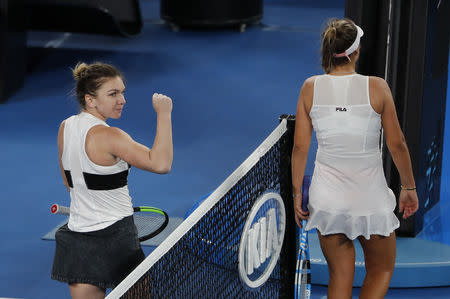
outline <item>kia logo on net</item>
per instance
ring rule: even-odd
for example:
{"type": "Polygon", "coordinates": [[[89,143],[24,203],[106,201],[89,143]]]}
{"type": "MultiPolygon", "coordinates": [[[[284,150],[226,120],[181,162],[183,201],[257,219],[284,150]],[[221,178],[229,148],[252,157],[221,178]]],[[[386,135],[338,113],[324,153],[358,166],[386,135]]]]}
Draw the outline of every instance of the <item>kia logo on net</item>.
{"type": "Polygon", "coordinates": [[[239,249],[239,274],[242,281],[248,286],[252,288],[256,288],[264,284],[270,276],[279,258],[284,237],[286,220],[284,203],[281,197],[278,193],[268,192],[258,198],[255,202],[246,220],[241,237],[239,249]]]}

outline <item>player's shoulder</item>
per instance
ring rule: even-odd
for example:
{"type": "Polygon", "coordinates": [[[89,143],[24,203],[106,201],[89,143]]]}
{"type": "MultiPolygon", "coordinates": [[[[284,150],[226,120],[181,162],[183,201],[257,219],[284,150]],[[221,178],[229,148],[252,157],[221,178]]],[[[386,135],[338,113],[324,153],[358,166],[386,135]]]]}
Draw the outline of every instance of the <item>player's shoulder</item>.
{"type": "Polygon", "coordinates": [[[65,126],[67,125],[65,124],[70,125],[71,121],[72,123],[73,121],[77,116],[78,115],[72,115],[68,117],[67,117],[63,120],[61,121],[60,126],[61,127],[65,128],[63,127],[65,126]]]}
{"type": "Polygon", "coordinates": [[[68,117],[61,121],[59,128],[63,130],[66,125],[69,126],[70,126],[70,124],[76,119],[77,115],[72,115],[68,117]]]}
{"type": "Polygon", "coordinates": [[[65,127],[67,119],[64,119],[60,124],[58,130],[58,135],[63,134],[65,127]]]}
{"type": "Polygon", "coordinates": [[[370,85],[376,88],[380,88],[382,89],[389,88],[388,84],[385,79],[382,78],[377,76],[369,76],[369,81],[370,85]]]}
{"type": "Polygon", "coordinates": [[[304,81],[304,85],[313,86],[315,81],[318,76],[319,78],[319,75],[314,75],[309,77],[304,81]]]}
{"type": "Polygon", "coordinates": [[[102,125],[96,125],[91,128],[88,133],[89,136],[101,140],[108,141],[108,142],[125,138],[129,138],[130,136],[123,130],[117,127],[114,127],[102,125]]]}
{"type": "Polygon", "coordinates": [[[308,77],[304,82],[302,88],[305,91],[310,90],[312,91],[314,87],[314,83],[316,79],[319,76],[315,75],[314,76],[308,77]]]}
{"type": "Polygon", "coordinates": [[[95,135],[107,135],[111,136],[120,135],[126,132],[123,131],[123,130],[117,127],[113,127],[102,124],[96,124],[90,128],[88,134],[95,135]]]}
{"type": "Polygon", "coordinates": [[[392,97],[390,88],[387,82],[382,78],[374,76],[370,76],[369,79],[369,89],[371,98],[380,98],[381,101],[391,100],[392,102],[392,97]]]}

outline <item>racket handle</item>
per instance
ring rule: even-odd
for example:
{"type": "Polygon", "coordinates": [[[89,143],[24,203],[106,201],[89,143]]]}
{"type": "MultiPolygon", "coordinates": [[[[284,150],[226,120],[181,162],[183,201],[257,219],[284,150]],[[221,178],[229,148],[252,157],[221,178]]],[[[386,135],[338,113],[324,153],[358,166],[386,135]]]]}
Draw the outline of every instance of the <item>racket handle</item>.
{"type": "Polygon", "coordinates": [[[69,215],[70,213],[70,208],[65,206],[61,206],[57,204],[53,204],[51,207],[51,213],[54,214],[69,215]]]}
{"type": "Polygon", "coordinates": [[[311,182],[311,176],[309,175],[305,175],[303,179],[302,190],[302,210],[306,212],[308,211],[308,207],[307,207],[309,199],[309,189],[311,182]]]}

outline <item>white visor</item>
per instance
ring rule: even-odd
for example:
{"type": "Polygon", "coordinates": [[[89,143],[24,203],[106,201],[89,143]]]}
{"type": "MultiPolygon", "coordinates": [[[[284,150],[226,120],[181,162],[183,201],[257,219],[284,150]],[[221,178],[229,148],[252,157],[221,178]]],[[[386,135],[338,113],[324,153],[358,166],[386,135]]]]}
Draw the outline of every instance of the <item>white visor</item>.
{"type": "Polygon", "coordinates": [[[346,50],[342,53],[332,55],[335,57],[347,57],[354,52],[355,52],[358,47],[360,43],[360,39],[364,34],[363,30],[359,27],[360,26],[355,25],[357,29],[357,35],[355,40],[351,46],[346,50]]]}
{"type": "Polygon", "coordinates": [[[345,53],[347,56],[354,52],[358,47],[360,43],[360,39],[364,34],[363,30],[359,27],[360,26],[355,25],[357,29],[357,36],[355,40],[351,46],[345,51],[345,53]]]}

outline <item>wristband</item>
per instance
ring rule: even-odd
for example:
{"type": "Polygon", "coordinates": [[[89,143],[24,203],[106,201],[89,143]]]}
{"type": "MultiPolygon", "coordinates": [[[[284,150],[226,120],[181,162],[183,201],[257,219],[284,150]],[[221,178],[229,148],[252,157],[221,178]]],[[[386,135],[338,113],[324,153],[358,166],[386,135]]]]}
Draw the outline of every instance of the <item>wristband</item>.
{"type": "Polygon", "coordinates": [[[411,191],[416,190],[416,187],[408,188],[407,188],[402,185],[401,186],[401,190],[411,191]]]}

